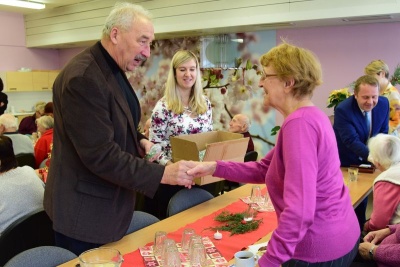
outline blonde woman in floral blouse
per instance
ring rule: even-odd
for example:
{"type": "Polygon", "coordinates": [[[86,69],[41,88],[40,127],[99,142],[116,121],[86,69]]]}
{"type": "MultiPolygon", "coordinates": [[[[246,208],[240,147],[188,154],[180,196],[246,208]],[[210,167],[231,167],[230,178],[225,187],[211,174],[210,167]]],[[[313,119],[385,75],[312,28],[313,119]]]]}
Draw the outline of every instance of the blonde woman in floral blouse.
{"type": "Polygon", "coordinates": [[[371,75],[378,79],[380,86],[380,95],[385,96],[389,101],[390,108],[389,129],[389,133],[396,136],[400,136],[399,129],[400,131],[400,94],[396,87],[391,84],[389,80],[389,68],[387,64],[382,60],[374,60],[366,66],[364,71],[366,75],[371,75]]]}
{"type": "Polygon", "coordinates": [[[210,101],[204,96],[201,84],[201,79],[200,70],[197,58],[191,51],[181,50],[176,53],[172,59],[170,71],[166,83],[164,97],[158,101],[152,113],[149,140],[154,143],[159,143],[162,147],[163,151],[158,159],[158,163],[164,165],[171,163],[172,155],[170,140],[170,136],[184,135],[212,131],[212,113],[210,101]]]}
{"type": "MultiPolygon", "coordinates": [[[[213,131],[212,120],[212,111],[210,102],[203,93],[199,63],[197,58],[192,52],[185,50],[179,50],[173,57],[170,66],[170,70],[167,79],[164,96],[157,103],[152,113],[149,139],[151,142],[160,144],[162,148],[162,152],[156,161],[163,166],[172,163],[172,153],[170,141],[171,136],[185,135],[213,131]]],[[[166,210],[169,199],[183,187],[160,184],[160,185],[153,199],[145,197],[145,211],[154,215],[161,219],[166,218],[166,210]]]]}

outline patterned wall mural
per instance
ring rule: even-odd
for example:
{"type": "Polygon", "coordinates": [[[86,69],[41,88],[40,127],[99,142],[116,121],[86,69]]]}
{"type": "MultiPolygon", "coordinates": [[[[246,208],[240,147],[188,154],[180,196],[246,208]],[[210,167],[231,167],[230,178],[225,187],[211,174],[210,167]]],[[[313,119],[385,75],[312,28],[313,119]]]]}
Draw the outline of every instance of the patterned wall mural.
{"type": "MultiPolygon", "coordinates": [[[[234,62],[238,68],[202,68],[202,75],[204,92],[212,102],[213,112],[213,124],[214,130],[228,130],[230,120],[235,114],[242,113],[248,115],[252,122],[250,130],[256,149],[259,153],[259,158],[267,153],[272,147],[275,142],[275,136],[271,136],[271,130],[275,125],[275,109],[263,106],[263,89],[258,87],[261,68],[258,61],[261,55],[276,45],[275,31],[264,31],[255,33],[242,33],[229,35],[231,40],[240,40],[240,42],[233,42],[233,48],[237,58],[234,62]]],[[[171,59],[175,52],[180,49],[186,49],[195,52],[204,62],[204,42],[198,37],[190,37],[155,41],[152,48],[152,56],[143,66],[127,74],[132,85],[140,101],[142,110],[141,125],[150,117],[153,108],[158,100],[162,97],[171,59]]]]}

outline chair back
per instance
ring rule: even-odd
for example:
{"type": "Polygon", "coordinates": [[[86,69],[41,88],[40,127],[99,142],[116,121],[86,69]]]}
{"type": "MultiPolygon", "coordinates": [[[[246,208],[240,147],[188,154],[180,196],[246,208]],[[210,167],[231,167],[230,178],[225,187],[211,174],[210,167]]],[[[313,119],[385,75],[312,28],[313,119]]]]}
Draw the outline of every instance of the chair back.
{"type": "Polygon", "coordinates": [[[158,218],[148,213],[141,211],[134,211],[130,225],[126,233],[127,234],[129,234],[136,231],[155,223],[160,221],[158,218]]]}
{"type": "Polygon", "coordinates": [[[30,153],[19,153],[21,154],[17,154],[16,157],[18,164],[19,167],[25,166],[29,166],[33,168],[35,168],[35,159],[34,154],[30,153]]]}
{"type": "Polygon", "coordinates": [[[179,190],[170,200],[167,209],[167,217],[171,216],[190,208],[211,199],[214,197],[212,194],[205,190],[200,188],[195,187],[187,190],[187,188],[179,190]]]}
{"type": "Polygon", "coordinates": [[[55,245],[54,236],[54,232],[52,228],[52,222],[44,210],[40,210],[31,213],[17,220],[9,226],[6,229],[0,236],[0,266],[2,266],[13,257],[23,251],[40,246],[50,246],[55,245]]]}
{"type": "Polygon", "coordinates": [[[257,161],[258,156],[258,152],[256,151],[249,151],[251,152],[247,152],[244,157],[244,162],[253,161],[257,161]]]}
{"type": "Polygon", "coordinates": [[[65,263],[78,257],[72,252],[63,248],[58,247],[54,246],[41,246],[39,247],[33,248],[22,252],[15,256],[6,263],[4,267],[25,267],[29,266],[52,267],[65,263]]]}

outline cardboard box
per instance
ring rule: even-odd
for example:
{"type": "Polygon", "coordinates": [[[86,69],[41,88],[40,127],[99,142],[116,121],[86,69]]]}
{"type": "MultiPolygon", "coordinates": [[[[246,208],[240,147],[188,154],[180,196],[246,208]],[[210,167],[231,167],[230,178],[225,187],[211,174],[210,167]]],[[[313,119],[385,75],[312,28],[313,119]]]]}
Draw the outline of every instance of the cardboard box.
{"type": "MultiPolygon", "coordinates": [[[[172,158],[174,163],[180,160],[188,160],[199,161],[199,152],[205,150],[203,161],[212,161],[221,160],[243,162],[245,153],[247,149],[249,138],[243,138],[242,134],[219,131],[212,131],[203,133],[188,135],[183,135],[170,138],[172,150],[172,158]]],[[[202,177],[196,178],[195,183],[199,185],[202,185],[220,181],[223,179],[209,175],[202,177]]]]}

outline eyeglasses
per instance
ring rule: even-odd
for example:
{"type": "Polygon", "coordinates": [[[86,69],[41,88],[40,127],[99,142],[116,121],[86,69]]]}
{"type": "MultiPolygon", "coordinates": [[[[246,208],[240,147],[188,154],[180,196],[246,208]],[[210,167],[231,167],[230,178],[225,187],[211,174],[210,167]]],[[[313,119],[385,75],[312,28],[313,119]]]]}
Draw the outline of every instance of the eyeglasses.
{"type": "Polygon", "coordinates": [[[279,75],[277,74],[268,74],[262,73],[261,78],[259,79],[263,80],[267,79],[269,77],[274,77],[279,75]]]}

